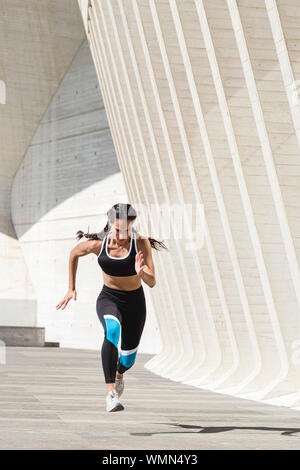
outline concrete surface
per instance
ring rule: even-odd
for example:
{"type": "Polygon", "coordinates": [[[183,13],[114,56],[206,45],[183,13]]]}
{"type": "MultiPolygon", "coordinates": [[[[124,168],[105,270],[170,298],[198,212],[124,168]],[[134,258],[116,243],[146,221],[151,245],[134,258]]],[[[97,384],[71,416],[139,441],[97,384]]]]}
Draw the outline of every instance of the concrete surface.
{"type": "Polygon", "coordinates": [[[28,327],[8,326],[0,326],[0,340],[4,342],[6,346],[36,346],[43,347],[45,343],[45,328],[28,327]]]}
{"type": "Polygon", "coordinates": [[[300,449],[300,415],[299,411],[220,394],[171,381],[153,374],[143,367],[152,355],[140,354],[133,368],[126,373],[126,388],[121,400],[126,410],[116,413],[106,413],[105,408],[105,385],[100,359],[100,351],[50,348],[7,347],[6,365],[0,365],[0,449],[142,449],[188,450],[205,449],[300,449]]]}

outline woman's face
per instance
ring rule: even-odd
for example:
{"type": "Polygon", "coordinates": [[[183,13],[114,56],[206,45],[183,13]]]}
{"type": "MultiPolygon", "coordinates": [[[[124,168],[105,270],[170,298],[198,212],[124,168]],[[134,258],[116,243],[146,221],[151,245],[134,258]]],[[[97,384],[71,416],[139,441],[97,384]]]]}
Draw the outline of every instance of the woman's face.
{"type": "Polygon", "coordinates": [[[131,221],[130,221],[126,219],[125,220],[116,218],[114,222],[112,223],[111,224],[113,235],[118,241],[118,242],[122,244],[122,243],[125,244],[128,238],[131,226],[131,221]]]}

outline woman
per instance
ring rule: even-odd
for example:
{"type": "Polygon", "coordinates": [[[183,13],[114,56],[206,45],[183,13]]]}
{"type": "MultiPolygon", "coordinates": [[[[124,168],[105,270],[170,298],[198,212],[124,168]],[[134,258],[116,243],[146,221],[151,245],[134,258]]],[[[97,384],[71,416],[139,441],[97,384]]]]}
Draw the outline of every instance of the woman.
{"type": "Polygon", "coordinates": [[[101,351],[102,364],[106,385],[106,410],[110,412],[119,411],[125,409],[119,400],[124,388],[123,374],[134,364],[140,339],[143,331],[146,318],[146,305],[143,287],[141,283],[142,279],[151,289],[156,284],[155,273],[151,250],[159,246],[168,249],[163,243],[152,238],[139,236],[132,225],[137,216],[131,204],[117,203],[107,213],[108,221],[102,232],[90,234],[77,231],[77,240],[84,236],[90,240],[78,244],[71,250],[69,265],[69,289],[65,297],[56,307],[64,309],[71,298],[76,299],[75,280],[78,261],[78,257],[93,253],[98,257],[98,261],[103,273],[103,287],[97,299],[96,306],[97,313],[104,330],[104,339],[101,351]],[[121,349],[119,358],[118,347],[121,332],[121,349]]]}

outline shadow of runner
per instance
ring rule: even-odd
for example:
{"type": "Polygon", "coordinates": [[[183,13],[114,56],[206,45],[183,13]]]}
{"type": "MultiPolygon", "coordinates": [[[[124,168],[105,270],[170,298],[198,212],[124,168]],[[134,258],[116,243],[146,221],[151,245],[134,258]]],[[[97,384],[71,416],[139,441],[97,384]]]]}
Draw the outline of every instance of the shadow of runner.
{"type": "MultiPolygon", "coordinates": [[[[217,433],[230,431],[235,430],[251,430],[274,431],[281,431],[281,435],[290,436],[296,433],[300,432],[300,428],[285,428],[277,427],[255,426],[210,426],[206,427],[200,426],[179,424],[173,423],[169,423],[169,425],[176,426],[183,429],[190,429],[190,431],[184,431],[183,433],[190,433],[194,434],[201,433],[217,433]]],[[[160,432],[152,432],[130,433],[130,435],[135,436],[148,436],[164,434],[178,434],[183,432],[175,431],[164,431],[160,432]]]]}

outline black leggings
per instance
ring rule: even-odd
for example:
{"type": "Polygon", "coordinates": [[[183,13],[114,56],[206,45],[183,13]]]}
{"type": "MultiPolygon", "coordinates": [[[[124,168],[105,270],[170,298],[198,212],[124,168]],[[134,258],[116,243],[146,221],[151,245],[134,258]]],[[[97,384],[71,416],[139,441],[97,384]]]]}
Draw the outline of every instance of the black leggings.
{"type": "Polygon", "coordinates": [[[146,318],[146,302],[142,284],[138,289],[128,291],[113,289],[104,285],[97,299],[96,306],[97,313],[104,330],[105,337],[102,345],[101,354],[103,370],[106,383],[115,383],[116,370],[122,374],[134,364],[136,357],[138,347],[143,330],[146,318]],[[121,332],[121,346],[120,357],[118,357],[118,345],[121,332]]]}

